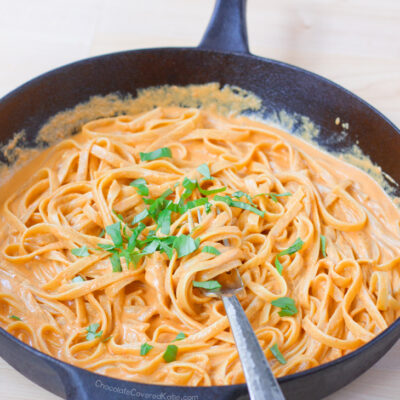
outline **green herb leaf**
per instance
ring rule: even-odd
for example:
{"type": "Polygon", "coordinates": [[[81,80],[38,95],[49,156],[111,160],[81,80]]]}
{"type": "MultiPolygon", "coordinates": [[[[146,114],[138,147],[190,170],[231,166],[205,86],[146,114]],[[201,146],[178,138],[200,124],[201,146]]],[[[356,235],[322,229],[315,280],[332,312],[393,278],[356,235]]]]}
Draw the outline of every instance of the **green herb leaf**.
{"type": "Polygon", "coordinates": [[[165,252],[170,260],[173,256],[173,250],[171,246],[172,245],[170,245],[164,241],[160,241],[159,244],[159,248],[160,252],[165,252]]]}
{"type": "Polygon", "coordinates": [[[226,187],[217,188],[217,189],[206,190],[201,188],[200,184],[197,184],[197,187],[201,194],[205,195],[206,196],[211,195],[222,192],[226,190],[226,187]]]}
{"type": "Polygon", "coordinates": [[[132,221],[131,226],[132,224],[132,226],[141,221],[150,215],[148,209],[144,209],[143,211],[136,215],[132,221]]]}
{"type": "Polygon", "coordinates": [[[88,249],[86,245],[83,246],[79,248],[75,248],[71,250],[71,253],[76,256],[80,257],[84,257],[89,256],[89,254],[88,249]]]}
{"type": "Polygon", "coordinates": [[[166,235],[170,234],[171,217],[172,211],[167,209],[163,209],[160,213],[158,217],[157,223],[160,228],[161,228],[161,232],[166,235]]]}
{"type": "Polygon", "coordinates": [[[142,255],[146,255],[154,253],[158,249],[159,245],[159,241],[156,239],[155,239],[151,241],[141,252],[142,255]]]}
{"type": "Polygon", "coordinates": [[[182,214],[193,208],[195,208],[204,205],[208,203],[208,199],[205,197],[190,201],[183,206],[181,207],[179,207],[179,212],[182,214]]]}
{"type": "Polygon", "coordinates": [[[321,245],[321,249],[323,257],[327,257],[326,250],[326,237],[323,235],[320,236],[321,245]]]}
{"type": "MultiPolygon", "coordinates": [[[[120,259],[121,257],[125,258],[126,263],[129,269],[131,263],[133,262],[133,252],[129,251],[127,250],[129,249],[122,249],[119,254],[120,259]]],[[[121,272],[119,271],[113,271],[116,272],[121,272]]],[[[118,266],[115,267],[118,269],[118,266]]],[[[117,254],[118,256],[118,253],[114,253],[117,254]]]]}
{"type": "Polygon", "coordinates": [[[262,196],[264,195],[270,197],[276,204],[278,201],[278,197],[292,196],[291,195],[293,194],[289,192],[281,193],[276,193],[270,192],[272,193],[264,193],[258,194],[255,196],[254,197],[262,196]]]}
{"type": "Polygon", "coordinates": [[[123,239],[121,233],[121,222],[119,221],[105,228],[107,233],[111,238],[116,248],[117,247],[121,247],[123,243],[123,239]]]}
{"type": "Polygon", "coordinates": [[[164,204],[166,199],[169,195],[173,194],[173,191],[171,189],[167,189],[166,191],[151,204],[148,211],[151,216],[155,219],[157,219],[159,212],[164,208],[164,204]]]}
{"type": "Polygon", "coordinates": [[[272,301],[271,300],[271,304],[282,309],[278,312],[281,317],[286,316],[291,316],[297,314],[298,310],[293,299],[289,297],[282,297],[272,301]]]}
{"type": "Polygon", "coordinates": [[[205,164],[201,164],[197,169],[197,171],[205,177],[205,179],[211,180],[215,178],[211,177],[210,171],[208,165],[204,163],[205,164]]]}
{"type": "Polygon", "coordinates": [[[152,205],[155,201],[155,199],[149,198],[147,198],[143,197],[142,200],[143,200],[145,204],[150,205],[152,205]]]}
{"type": "Polygon", "coordinates": [[[209,214],[211,210],[212,204],[210,203],[206,203],[205,206],[206,214],[209,214]]]}
{"type": "Polygon", "coordinates": [[[182,185],[185,189],[184,193],[182,195],[182,199],[186,199],[190,197],[192,195],[193,191],[197,186],[197,182],[196,180],[192,180],[186,177],[185,177],[183,181],[182,185]]]}
{"type": "Polygon", "coordinates": [[[118,213],[113,209],[112,212],[119,220],[123,222],[124,220],[123,216],[122,215],[118,213]]]}
{"type": "Polygon", "coordinates": [[[286,364],[287,362],[282,354],[279,349],[277,345],[278,344],[274,344],[270,349],[270,350],[277,360],[282,364],[286,364]]]}
{"type": "Polygon", "coordinates": [[[177,250],[178,255],[178,259],[192,253],[193,252],[197,250],[200,244],[200,240],[198,239],[195,240],[190,236],[182,234],[182,235],[176,237],[173,243],[173,248],[177,250]]]}
{"type": "Polygon", "coordinates": [[[173,243],[176,238],[176,236],[159,237],[151,236],[150,237],[150,233],[145,240],[139,241],[139,246],[143,246],[145,244],[149,243],[142,251],[141,255],[150,254],[158,250],[162,253],[165,252],[171,260],[173,253],[172,247],[173,243]]]}
{"type": "Polygon", "coordinates": [[[283,267],[283,266],[280,262],[278,258],[278,255],[275,259],[275,266],[278,271],[280,275],[282,275],[283,267]]]}
{"type": "Polygon", "coordinates": [[[83,278],[79,275],[75,277],[70,281],[73,283],[78,283],[85,282],[85,279],[83,278]]]}
{"type": "Polygon", "coordinates": [[[295,242],[288,248],[282,251],[277,255],[279,256],[286,255],[290,255],[295,253],[300,250],[304,244],[304,242],[300,239],[302,238],[297,238],[295,242]]]}
{"type": "Polygon", "coordinates": [[[179,208],[183,206],[183,199],[180,199],[179,203],[178,204],[174,203],[170,200],[167,201],[164,205],[164,209],[170,210],[170,211],[179,213],[180,212],[179,208]]]}
{"type": "Polygon", "coordinates": [[[102,229],[102,230],[99,235],[100,239],[101,238],[105,237],[105,233],[106,233],[105,229],[102,229]]]}
{"type": "Polygon", "coordinates": [[[180,332],[173,341],[176,342],[174,341],[179,341],[185,339],[186,337],[185,333],[184,332],[180,332]]]}
{"type": "Polygon", "coordinates": [[[137,239],[140,234],[144,229],[146,226],[144,223],[140,222],[136,228],[132,231],[132,235],[129,237],[128,242],[127,250],[130,252],[132,252],[135,248],[137,239]]]}
{"type": "Polygon", "coordinates": [[[215,255],[219,255],[222,253],[219,250],[212,246],[205,246],[202,248],[202,252],[205,252],[210,253],[215,255]]]}
{"type": "Polygon", "coordinates": [[[106,244],[98,243],[98,245],[97,246],[102,249],[107,251],[111,251],[115,250],[115,246],[112,244],[106,244]]]}
{"type": "Polygon", "coordinates": [[[149,189],[148,189],[146,180],[144,178],[140,178],[135,180],[130,183],[130,186],[135,187],[140,196],[148,196],[149,194],[149,189]]]}
{"type": "Polygon", "coordinates": [[[19,317],[14,315],[10,315],[9,318],[17,321],[21,321],[23,320],[19,317]]]}
{"type": "Polygon", "coordinates": [[[209,280],[211,281],[198,282],[200,281],[193,281],[193,287],[200,288],[202,288],[206,290],[217,290],[221,288],[222,287],[220,283],[218,281],[214,280],[209,280]]]}
{"type": "Polygon", "coordinates": [[[233,200],[229,197],[227,196],[223,196],[215,195],[213,199],[216,201],[222,201],[229,205],[229,206],[239,208],[250,211],[260,216],[260,217],[264,217],[265,213],[264,211],[258,210],[260,209],[254,207],[247,203],[233,200]]]}
{"type": "Polygon", "coordinates": [[[135,266],[136,267],[140,261],[143,256],[142,254],[137,252],[133,252],[132,254],[131,252],[131,257],[132,261],[135,266]]]}
{"type": "Polygon", "coordinates": [[[240,199],[241,197],[245,197],[249,202],[250,203],[255,207],[257,207],[256,204],[254,204],[250,195],[242,191],[236,191],[236,192],[232,194],[232,198],[233,197],[240,199]]]}
{"type": "Polygon", "coordinates": [[[103,344],[104,343],[110,340],[113,336],[113,335],[110,336],[102,340],[103,344]]]}
{"type": "Polygon", "coordinates": [[[166,350],[163,355],[163,359],[168,363],[176,360],[177,355],[178,351],[178,347],[175,345],[168,345],[166,350]]]}
{"type": "Polygon", "coordinates": [[[115,253],[111,255],[110,259],[112,266],[112,271],[115,272],[121,272],[122,270],[120,258],[120,255],[117,253],[115,253]]]}
{"type": "Polygon", "coordinates": [[[165,157],[172,158],[172,153],[170,149],[166,147],[165,147],[146,153],[140,152],[140,157],[141,161],[150,161],[165,157]]]}
{"type": "Polygon", "coordinates": [[[88,332],[86,336],[86,340],[90,341],[98,337],[102,337],[100,336],[104,333],[103,332],[101,329],[98,333],[97,330],[99,329],[100,325],[99,323],[93,323],[86,328],[87,332],[88,332]]]}
{"type": "Polygon", "coordinates": [[[150,345],[147,343],[143,343],[141,346],[140,351],[140,355],[143,356],[147,355],[154,346],[150,345]]]}

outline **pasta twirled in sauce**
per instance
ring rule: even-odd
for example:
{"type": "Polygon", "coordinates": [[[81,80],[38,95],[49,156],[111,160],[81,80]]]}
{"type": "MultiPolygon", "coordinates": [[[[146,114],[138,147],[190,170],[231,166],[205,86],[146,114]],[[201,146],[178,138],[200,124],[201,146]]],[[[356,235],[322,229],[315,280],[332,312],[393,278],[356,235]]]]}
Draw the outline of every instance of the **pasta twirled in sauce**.
{"type": "Polygon", "coordinates": [[[399,212],[374,181],[364,173],[275,128],[243,118],[226,118],[198,109],[158,108],[143,114],[95,120],[85,125],[80,134],[47,150],[39,160],[26,167],[3,193],[9,192],[1,207],[0,326],[35,348],[72,364],[114,377],[143,382],[186,385],[218,385],[244,382],[244,377],[222,303],[218,298],[207,297],[193,282],[216,282],[220,273],[238,268],[246,288],[239,298],[276,375],[280,376],[313,367],[344,355],[370,340],[400,316],[400,259],[399,212]]]}

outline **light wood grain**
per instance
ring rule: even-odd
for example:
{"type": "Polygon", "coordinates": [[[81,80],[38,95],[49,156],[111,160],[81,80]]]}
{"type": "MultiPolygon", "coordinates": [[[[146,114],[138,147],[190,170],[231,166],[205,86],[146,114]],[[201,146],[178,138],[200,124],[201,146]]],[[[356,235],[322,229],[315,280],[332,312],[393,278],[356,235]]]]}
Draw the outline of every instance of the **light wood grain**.
{"type": "MultiPolygon", "coordinates": [[[[33,77],[50,69],[88,56],[128,49],[163,46],[195,46],[199,42],[213,7],[214,0],[58,0],[24,0],[14,1],[0,0],[0,96],[33,77]]],[[[318,73],[335,81],[359,95],[388,116],[396,125],[400,126],[400,0],[248,0],[248,24],[251,51],[255,54],[284,61],[318,73]]],[[[394,400],[400,398],[400,342],[371,369],[345,388],[330,396],[328,400],[372,400],[381,399],[394,400]]],[[[30,382],[0,359],[0,399],[13,400],[56,400],[57,397],[30,382]]]]}

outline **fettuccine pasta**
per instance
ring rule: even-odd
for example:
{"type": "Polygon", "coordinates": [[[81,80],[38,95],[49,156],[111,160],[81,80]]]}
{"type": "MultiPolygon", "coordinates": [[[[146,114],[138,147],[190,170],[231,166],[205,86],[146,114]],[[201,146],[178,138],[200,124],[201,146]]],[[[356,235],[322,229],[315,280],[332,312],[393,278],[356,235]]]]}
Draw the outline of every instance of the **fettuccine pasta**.
{"type": "Polygon", "coordinates": [[[359,170],[274,127],[242,117],[222,117],[207,110],[160,107],[138,115],[98,119],[84,125],[80,133],[52,147],[17,173],[11,183],[2,189],[0,269],[0,326],[26,343],[61,360],[106,375],[139,382],[194,386],[244,383],[244,376],[222,302],[217,296],[206,296],[207,292],[219,291],[219,274],[238,269],[245,287],[238,297],[277,377],[314,367],[347,354],[374,338],[400,316],[400,212],[371,178],[359,170]]]}

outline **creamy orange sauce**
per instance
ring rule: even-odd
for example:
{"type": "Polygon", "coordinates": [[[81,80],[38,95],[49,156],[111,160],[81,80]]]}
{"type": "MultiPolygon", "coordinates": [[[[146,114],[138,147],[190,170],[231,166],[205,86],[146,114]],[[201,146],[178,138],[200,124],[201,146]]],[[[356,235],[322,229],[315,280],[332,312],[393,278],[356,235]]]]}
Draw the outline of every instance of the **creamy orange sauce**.
{"type": "MultiPolygon", "coordinates": [[[[211,111],[166,107],[140,114],[95,120],[84,125],[80,133],[44,151],[2,185],[0,195],[1,211],[0,326],[27,343],[64,361],[107,375],[135,381],[196,386],[241,383],[244,378],[221,300],[203,295],[191,282],[216,279],[221,271],[238,268],[245,285],[240,300],[276,375],[281,376],[312,367],[344,355],[370,340],[400,316],[400,213],[382,189],[367,174],[281,130],[243,117],[223,117],[211,111]],[[200,240],[199,249],[178,259],[175,249],[172,258],[158,251],[143,257],[136,267],[121,257],[121,272],[113,272],[109,251],[98,249],[98,244],[112,244],[111,236],[100,237],[101,230],[119,221],[113,210],[122,215],[129,237],[132,219],[147,207],[137,190],[128,184],[141,177],[147,181],[150,198],[156,199],[167,189],[173,190],[168,199],[177,203],[185,190],[181,185],[185,177],[197,180],[204,189],[227,188],[217,195],[232,197],[237,190],[248,194],[263,217],[253,212],[230,206],[209,196],[210,210],[202,206],[183,213],[171,213],[170,236],[189,235],[200,240]],[[141,162],[139,154],[163,147],[169,147],[173,157],[141,162]],[[281,317],[280,308],[270,303],[282,297],[294,299],[297,313],[281,317]],[[179,348],[176,360],[167,363],[162,355],[171,343],[179,348]],[[196,168],[205,162],[209,167],[214,180],[204,180],[196,168]],[[278,256],[281,251],[290,247],[298,239],[303,240],[302,248],[292,254],[278,256]],[[276,343],[287,362],[283,365],[275,359],[270,350],[276,343]],[[262,193],[291,193],[275,201],[262,193]],[[87,247],[88,254],[82,257],[74,255],[72,250],[87,247]],[[99,324],[94,337],[88,339],[88,326],[99,324]],[[139,355],[144,342],[154,347],[145,355],[139,355]],[[206,246],[216,247],[218,255],[200,251],[206,246]],[[277,256],[284,269],[281,275],[276,268],[277,256]],[[186,335],[183,340],[173,341],[181,331],[186,335]],[[326,237],[326,250],[321,248],[321,236],[326,237]],[[71,282],[79,276],[84,282],[71,282]],[[230,246],[222,244],[226,237],[230,246]]],[[[145,219],[146,227],[140,237],[144,238],[158,226],[150,219],[145,219]]],[[[204,197],[196,188],[187,201],[204,197]]]]}

